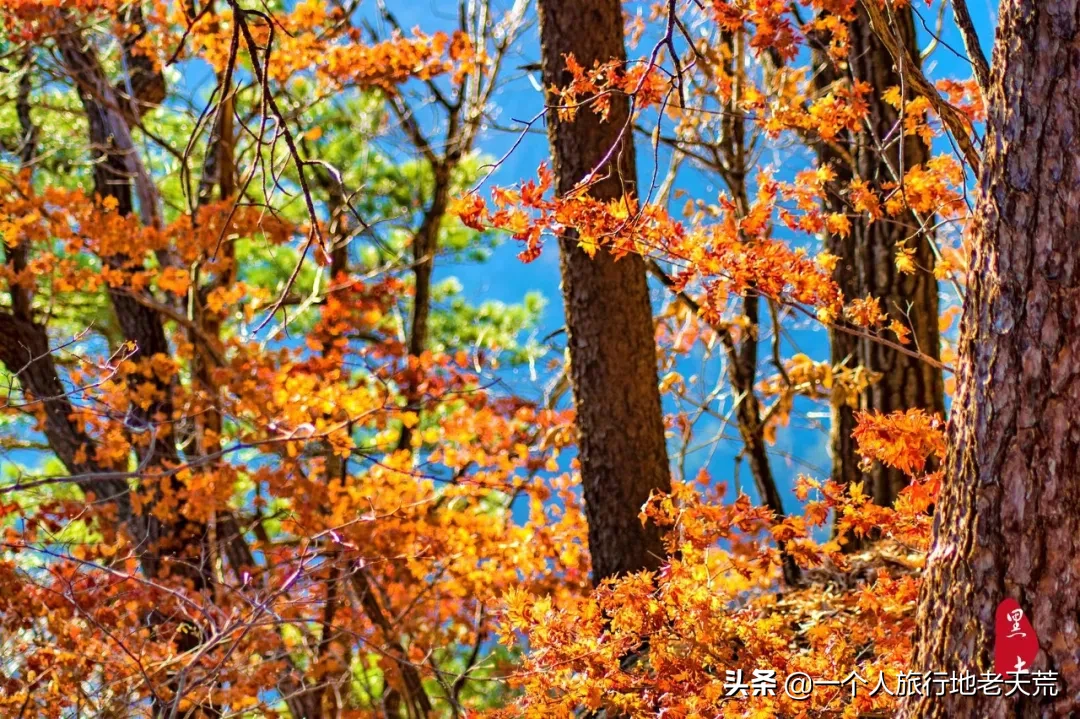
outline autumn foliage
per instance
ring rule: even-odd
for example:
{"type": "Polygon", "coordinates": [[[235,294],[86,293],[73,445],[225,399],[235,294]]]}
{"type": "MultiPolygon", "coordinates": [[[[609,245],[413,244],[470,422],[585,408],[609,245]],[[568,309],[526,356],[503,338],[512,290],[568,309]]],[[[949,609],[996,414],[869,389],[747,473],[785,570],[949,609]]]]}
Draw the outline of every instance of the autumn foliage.
{"type": "MultiPolygon", "coordinates": [[[[807,700],[730,690],[736,671],[770,670],[893,685],[910,664],[915,609],[946,452],[944,419],[916,408],[891,414],[859,413],[855,438],[863,462],[897,468],[911,481],[891,506],[876,505],[865,486],[830,482],[827,470],[793,469],[784,517],[763,504],[729,461],[701,461],[741,400],[721,378],[708,388],[695,366],[729,366],[721,347],[761,341],[748,388],[763,404],[757,434],[776,453],[790,431],[821,432],[808,418],[836,403],[858,409],[858,395],[878,379],[862,367],[834,366],[805,337],[831,328],[920,357],[905,311],[877,297],[844,297],[832,275],[839,260],[821,240],[911,213],[938,250],[934,268],[917,266],[911,244],[898,247],[889,271],[941,280],[946,334],[965,284],[969,169],[944,138],[983,121],[981,94],[967,77],[934,78],[935,97],[848,79],[815,89],[811,44],[843,66],[858,3],[850,0],[625,3],[632,62],[582,67],[572,56],[552,114],[605,113],[612,98],[629,99],[645,166],[635,187],[615,202],[593,199],[590,178],[572,193],[556,196],[550,160],[525,177],[508,159],[535,125],[516,118],[507,156],[484,145],[499,122],[500,88],[515,76],[513,52],[531,41],[520,4],[470,2],[460,16],[407,30],[393,13],[341,3],[144,2],[8,0],[1,11],[7,99],[0,157],[0,377],[0,657],[0,712],[3,716],[562,717],[605,709],[611,717],[888,716],[898,705],[889,693],[817,691],[807,700]],[[435,265],[505,242],[531,268],[568,235],[589,254],[644,255],[656,271],[656,334],[667,438],[679,468],[673,490],[637,509],[665,532],[663,569],[591,582],[572,407],[563,394],[567,360],[550,334],[538,350],[536,308],[482,302],[415,271],[425,258],[409,255],[428,231],[435,265]],[[904,119],[882,145],[917,136],[933,146],[934,158],[881,177],[852,176],[815,161],[809,150],[863,136],[871,98],[896,107],[904,119]],[[103,116],[129,124],[135,171],[103,180],[102,166],[132,157],[95,134],[103,116]],[[107,107],[106,88],[124,104],[138,99],[138,72],[163,77],[168,93],[144,113],[107,107]],[[757,324],[735,311],[736,298],[760,297],[772,321],[757,324]],[[788,558],[803,572],[796,587],[781,580],[788,558]],[[677,182],[693,166],[711,185],[677,182]],[[90,68],[72,65],[72,41],[90,68]],[[166,342],[150,353],[146,336],[166,342]]],[[[939,364],[950,370],[954,354],[946,340],[939,364]]]]}

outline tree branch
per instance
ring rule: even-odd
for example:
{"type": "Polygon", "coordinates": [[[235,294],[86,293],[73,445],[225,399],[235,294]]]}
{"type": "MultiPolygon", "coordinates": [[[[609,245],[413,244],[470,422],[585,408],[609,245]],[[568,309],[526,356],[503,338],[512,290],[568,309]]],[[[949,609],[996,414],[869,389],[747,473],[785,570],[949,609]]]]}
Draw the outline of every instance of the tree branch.
{"type": "Polygon", "coordinates": [[[913,92],[926,98],[954,137],[964,158],[977,175],[981,166],[981,152],[976,148],[970,132],[970,125],[965,117],[954,107],[942,98],[940,94],[919,68],[919,64],[908,52],[906,47],[898,41],[876,0],[861,0],[873,30],[892,57],[898,72],[902,76],[913,92]]]}
{"type": "Polygon", "coordinates": [[[960,32],[972,66],[977,84],[984,98],[987,98],[990,79],[990,69],[989,64],[980,44],[978,37],[968,10],[966,0],[952,0],[955,21],[960,32]]]}

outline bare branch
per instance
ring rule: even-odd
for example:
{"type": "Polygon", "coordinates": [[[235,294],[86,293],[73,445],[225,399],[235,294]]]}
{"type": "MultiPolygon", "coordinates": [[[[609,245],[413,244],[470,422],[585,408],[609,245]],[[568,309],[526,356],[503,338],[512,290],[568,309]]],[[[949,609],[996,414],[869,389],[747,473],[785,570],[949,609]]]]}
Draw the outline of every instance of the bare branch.
{"type": "Polygon", "coordinates": [[[988,97],[988,92],[990,77],[990,66],[982,49],[967,6],[966,0],[952,0],[955,20],[972,64],[975,78],[978,86],[984,98],[988,97]]]}

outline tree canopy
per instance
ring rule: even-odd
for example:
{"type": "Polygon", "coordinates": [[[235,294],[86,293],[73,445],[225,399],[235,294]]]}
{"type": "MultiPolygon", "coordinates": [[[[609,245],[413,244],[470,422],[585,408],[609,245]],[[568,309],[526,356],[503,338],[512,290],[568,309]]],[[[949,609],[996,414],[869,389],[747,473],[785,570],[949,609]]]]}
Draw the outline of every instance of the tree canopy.
{"type": "MultiPolygon", "coordinates": [[[[1031,615],[1043,649],[1035,668],[1060,674],[1063,699],[1001,697],[954,707],[954,716],[1069,714],[1079,687],[1074,633],[1060,629],[1056,589],[1013,566],[978,564],[1018,538],[1030,563],[1052,516],[1080,524],[1068,458],[1033,440],[1031,454],[1059,464],[1041,479],[1068,497],[1059,513],[1018,500],[1036,480],[1010,463],[971,464],[1028,420],[994,412],[1034,377],[1064,438],[1077,426],[1062,404],[1075,383],[1070,325],[1025,324],[1025,344],[1008,345],[1011,323],[1069,295],[1068,216],[1045,217],[1038,266],[1015,273],[995,262],[1022,254],[1025,208],[1068,196],[1070,175],[1029,166],[1045,134],[1062,157],[1070,151],[1072,105],[1036,71],[1014,88],[1010,68],[1043,68],[1045,48],[1065,45],[1072,3],[1004,0],[992,70],[984,50],[997,21],[972,16],[963,0],[632,0],[471,0],[435,4],[375,0],[7,0],[0,11],[0,578],[0,715],[26,717],[656,717],[937,716],[910,691],[912,671],[992,672],[993,606],[1010,596],[1031,615]],[[982,602],[947,630],[934,621],[934,607],[979,566],[983,584],[955,595],[982,602]],[[1059,110],[1023,116],[1048,128],[1029,137],[1012,125],[1013,92],[1059,110]],[[970,529],[960,517],[1005,517],[1001,536],[970,529]],[[824,682],[802,698],[785,689],[785,679],[800,673],[824,682]],[[996,477],[1003,468],[1019,477],[1003,501],[996,477]],[[957,381],[965,409],[945,432],[957,381]],[[1008,371],[978,364],[990,347],[1008,371]],[[949,632],[950,652],[934,652],[936,632],[949,632]]],[[[1053,564],[1059,577],[1076,564],[1070,544],[1053,564]]]]}

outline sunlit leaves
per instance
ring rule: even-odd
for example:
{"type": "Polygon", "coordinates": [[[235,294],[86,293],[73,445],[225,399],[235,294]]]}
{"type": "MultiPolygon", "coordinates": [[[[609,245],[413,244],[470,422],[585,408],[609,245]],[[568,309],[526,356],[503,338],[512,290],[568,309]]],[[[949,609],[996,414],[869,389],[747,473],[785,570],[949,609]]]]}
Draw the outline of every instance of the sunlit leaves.
{"type": "Polygon", "coordinates": [[[583,191],[564,198],[544,199],[543,193],[550,187],[550,172],[541,166],[538,183],[528,182],[519,191],[493,190],[493,211],[476,194],[460,199],[454,209],[465,223],[478,228],[492,227],[509,232],[526,246],[521,258],[531,260],[539,253],[543,235],[564,236],[572,232],[590,255],[602,247],[617,258],[632,253],[660,258],[688,268],[676,280],[682,286],[698,275],[709,285],[710,301],[705,306],[715,312],[728,292],[739,293],[751,286],[766,296],[824,307],[836,307],[839,299],[835,285],[805,253],[770,238],[771,222],[780,185],[764,178],[756,201],[742,218],[728,199],[721,198],[715,224],[687,226],[656,204],[639,207],[635,198],[625,198],[607,203],[594,200],[583,191]]]}

